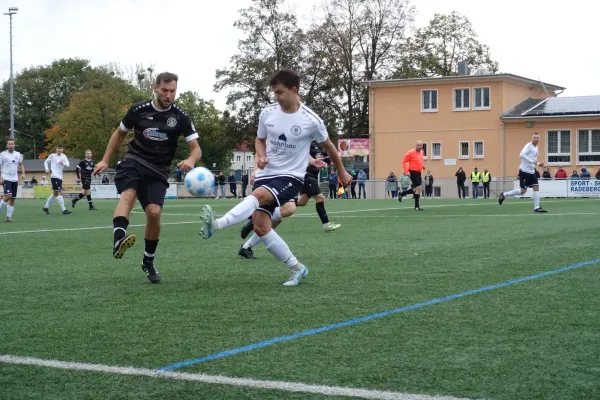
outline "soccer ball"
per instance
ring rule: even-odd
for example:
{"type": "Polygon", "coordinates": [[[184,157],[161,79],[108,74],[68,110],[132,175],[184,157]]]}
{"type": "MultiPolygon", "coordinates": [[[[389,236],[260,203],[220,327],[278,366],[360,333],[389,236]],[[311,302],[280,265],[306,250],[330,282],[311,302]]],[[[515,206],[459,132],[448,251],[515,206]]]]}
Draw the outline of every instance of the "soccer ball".
{"type": "Polygon", "coordinates": [[[215,177],[211,171],[204,167],[196,167],[188,172],[185,178],[185,185],[187,189],[192,195],[197,196],[204,196],[212,194],[214,190],[215,181],[215,177]]]}

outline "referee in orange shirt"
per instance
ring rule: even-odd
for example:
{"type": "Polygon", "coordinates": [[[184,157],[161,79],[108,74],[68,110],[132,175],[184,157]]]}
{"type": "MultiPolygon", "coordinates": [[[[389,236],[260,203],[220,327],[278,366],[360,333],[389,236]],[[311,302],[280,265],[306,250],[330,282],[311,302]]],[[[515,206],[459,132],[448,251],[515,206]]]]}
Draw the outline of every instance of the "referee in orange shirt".
{"type": "Polygon", "coordinates": [[[423,144],[421,140],[417,141],[415,149],[412,149],[406,153],[402,161],[402,166],[405,173],[409,174],[412,182],[411,188],[402,192],[398,198],[401,203],[402,197],[409,194],[412,194],[415,202],[415,211],[424,211],[420,208],[419,203],[422,181],[421,173],[425,168],[422,150],[423,148],[423,144]]]}

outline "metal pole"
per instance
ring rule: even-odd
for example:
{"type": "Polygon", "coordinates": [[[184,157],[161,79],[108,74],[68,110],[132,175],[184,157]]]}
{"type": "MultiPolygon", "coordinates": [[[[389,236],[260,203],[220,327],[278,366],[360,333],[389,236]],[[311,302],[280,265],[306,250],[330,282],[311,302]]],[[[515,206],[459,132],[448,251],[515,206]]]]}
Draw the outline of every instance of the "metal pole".
{"type": "Polygon", "coordinates": [[[13,67],[13,63],[12,40],[12,13],[9,13],[10,38],[10,130],[11,128],[10,138],[14,138],[14,88],[13,67]]]}

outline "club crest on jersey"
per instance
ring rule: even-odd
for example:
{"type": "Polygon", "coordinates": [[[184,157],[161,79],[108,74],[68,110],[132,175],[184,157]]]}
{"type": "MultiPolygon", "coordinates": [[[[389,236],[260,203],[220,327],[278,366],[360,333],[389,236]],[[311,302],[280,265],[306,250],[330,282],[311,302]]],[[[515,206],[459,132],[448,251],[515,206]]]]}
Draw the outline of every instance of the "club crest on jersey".
{"type": "Polygon", "coordinates": [[[171,117],[167,119],[167,125],[170,127],[175,127],[177,124],[177,120],[175,118],[171,117]]]}
{"type": "Polygon", "coordinates": [[[156,128],[148,128],[143,131],[143,135],[148,139],[156,141],[164,141],[168,140],[168,136],[166,133],[158,131],[158,129],[156,128]]]}
{"type": "Polygon", "coordinates": [[[298,136],[300,135],[302,131],[301,127],[297,125],[293,125],[290,129],[290,133],[294,136],[298,136]]]}

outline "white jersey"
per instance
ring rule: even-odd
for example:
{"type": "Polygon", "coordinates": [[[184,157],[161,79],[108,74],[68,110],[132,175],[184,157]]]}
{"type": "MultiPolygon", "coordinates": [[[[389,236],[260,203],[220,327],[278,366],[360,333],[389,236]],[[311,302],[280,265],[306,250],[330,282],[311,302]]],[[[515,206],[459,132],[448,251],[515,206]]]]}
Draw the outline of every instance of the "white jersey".
{"type": "Polygon", "coordinates": [[[530,143],[526,144],[520,154],[521,161],[520,170],[526,173],[533,174],[535,173],[535,168],[537,160],[538,154],[538,147],[534,145],[530,142],[530,143]]]}
{"type": "Polygon", "coordinates": [[[257,137],[261,139],[266,139],[266,155],[268,162],[265,168],[256,172],[256,178],[272,176],[292,176],[303,180],[308,165],[311,143],[313,139],[320,143],[324,142],[329,137],[324,122],[311,110],[302,104],[296,113],[290,114],[283,112],[278,104],[273,104],[264,108],[260,113],[257,137]]]}
{"type": "Polygon", "coordinates": [[[10,152],[7,150],[0,154],[0,160],[1,174],[2,180],[13,182],[18,182],[18,170],[19,164],[23,162],[23,158],[22,154],[16,151],[10,152]]]}
{"type": "Polygon", "coordinates": [[[70,165],[67,157],[64,153],[59,156],[59,155],[55,153],[48,156],[44,163],[46,170],[51,170],[51,178],[56,178],[62,180],[63,178],[63,171],[64,167],[69,167],[70,165]],[[60,164],[62,161],[62,165],[60,164]]]}

